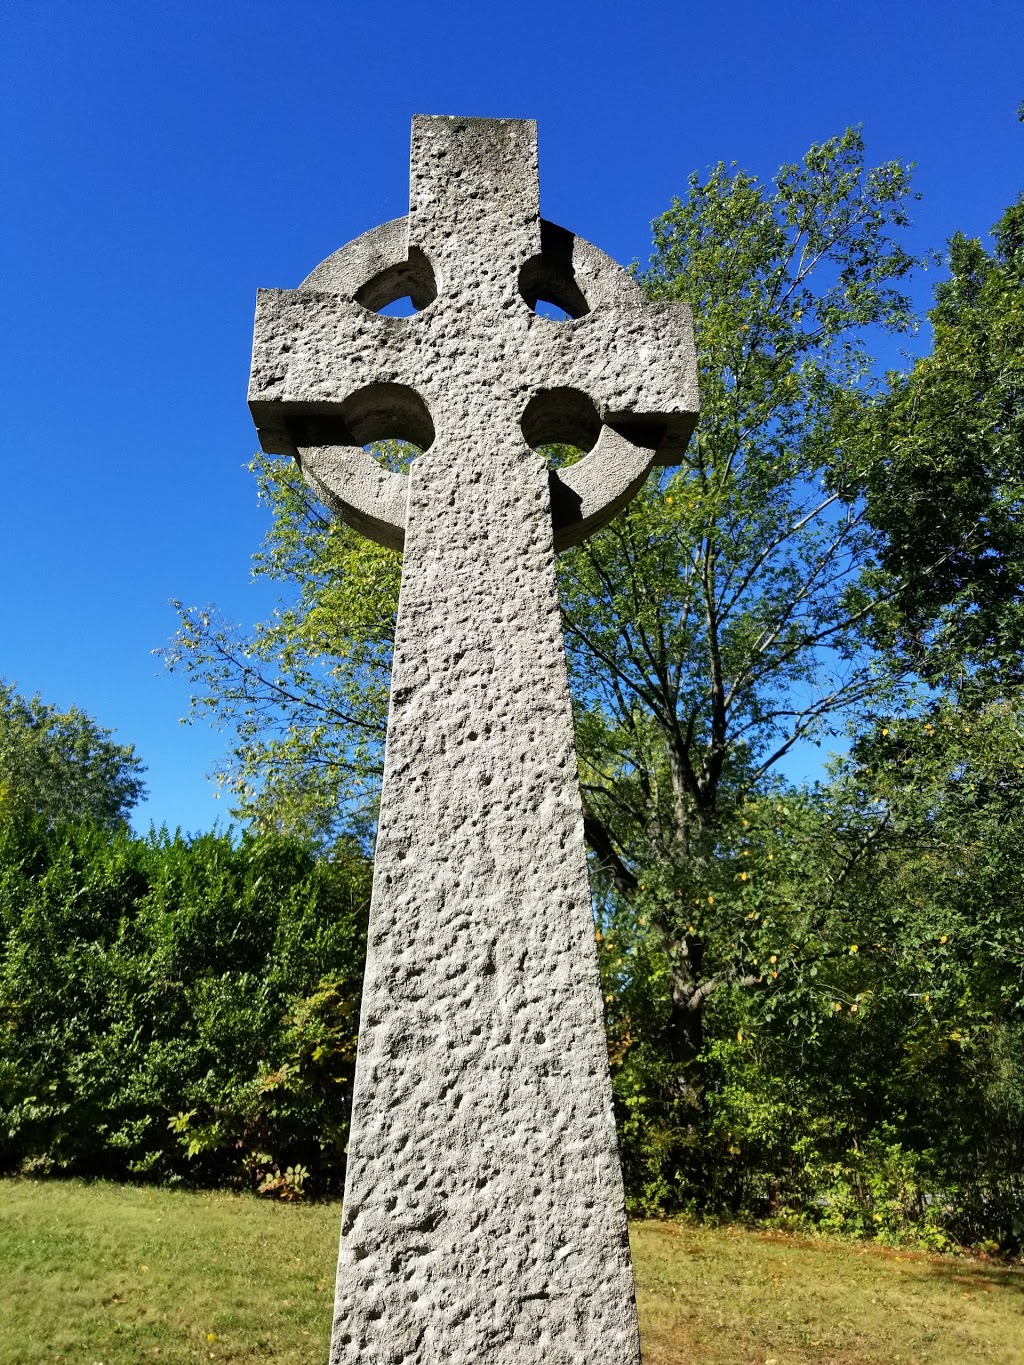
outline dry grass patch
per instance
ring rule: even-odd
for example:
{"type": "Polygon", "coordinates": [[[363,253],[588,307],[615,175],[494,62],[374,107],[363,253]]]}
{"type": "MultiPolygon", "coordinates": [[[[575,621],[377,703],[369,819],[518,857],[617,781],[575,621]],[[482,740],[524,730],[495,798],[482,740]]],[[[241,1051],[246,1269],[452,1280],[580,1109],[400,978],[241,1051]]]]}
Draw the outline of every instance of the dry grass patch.
{"type": "Polygon", "coordinates": [[[935,1365],[1021,1365],[1024,1360],[1024,1270],[979,1261],[888,1250],[862,1244],[695,1226],[676,1222],[646,1223],[631,1226],[646,1365],[935,1365]]]}

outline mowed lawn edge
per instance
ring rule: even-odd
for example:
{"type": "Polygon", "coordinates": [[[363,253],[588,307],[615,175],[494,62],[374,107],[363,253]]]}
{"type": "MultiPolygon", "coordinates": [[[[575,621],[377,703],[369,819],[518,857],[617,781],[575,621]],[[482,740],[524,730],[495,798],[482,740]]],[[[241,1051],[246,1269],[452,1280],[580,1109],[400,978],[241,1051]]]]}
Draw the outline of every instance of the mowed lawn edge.
{"type": "MultiPolygon", "coordinates": [[[[0,1365],[136,1365],[145,1361],[274,1362],[278,1365],[322,1365],[326,1363],[340,1210],[337,1204],[288,1206],[223,1192],[200,1193],[102,1183],[7,1179],[0,1189],[0,1365]]],[[[631,1229],[645,1365],[964,1365],[1020,1365],[1024,1360],[1024,1268],[969,1259],[890,1251],[875,1246],[666,1221],[633,1223],[631,1229]]]]}

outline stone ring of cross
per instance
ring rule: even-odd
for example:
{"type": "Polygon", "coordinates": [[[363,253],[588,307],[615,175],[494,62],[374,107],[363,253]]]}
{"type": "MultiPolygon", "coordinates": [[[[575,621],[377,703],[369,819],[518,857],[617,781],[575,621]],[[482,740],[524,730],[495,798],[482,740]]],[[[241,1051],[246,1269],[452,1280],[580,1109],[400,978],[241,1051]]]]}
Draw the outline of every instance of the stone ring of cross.
{"type": "Polygon", "coordinates": [[[493,449],[501,458],[543,461],[536,448],[557,442],[588,452],[575,463],[546,471],[555,551],[562,551],[602,526],[630,501],[654,466],[678,463],[697,416],[697,399],[692,320],[687,304],[649,301],[629,273],[593,245],[540,218],[536,124],[531,121],[418,118],[413,120],[410,214],[372,229],[328,257],[294,290],[259,291],[249,402],[265,452],[296,457],[313,490],[332,510],[364,535],[392,549],[404,548],[410,477],[384,468],[366,447],[377,441],[399,438],[421,448],[412,473],[425,459],[460,464],[459,452],[493,449]],[[391,316],[380,310],[407,296],[416,311],[410,316],[391,316]],[[536,312],[541,300],[567,316],[562,322],[536,312]]]}

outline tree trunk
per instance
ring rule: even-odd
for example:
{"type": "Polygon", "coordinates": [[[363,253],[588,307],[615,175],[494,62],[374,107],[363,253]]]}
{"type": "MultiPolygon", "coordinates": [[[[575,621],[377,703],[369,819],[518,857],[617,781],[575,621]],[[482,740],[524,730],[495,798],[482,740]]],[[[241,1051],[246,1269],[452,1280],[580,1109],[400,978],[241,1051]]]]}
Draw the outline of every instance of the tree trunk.
{"type": "Polygon", "coordinates": [[[678,1069],[674,1085],[677,1096],[692,1113],[691,1124],[696,1123],[703,1103],[703,1067],[700,1059],[704,1043],[704,1010],[706,994],[700,989],[704,948],[700,940],[688,937],[667,945],[671,975],[671,1002],[666,1031],[667,1053],[678,1069]]]}

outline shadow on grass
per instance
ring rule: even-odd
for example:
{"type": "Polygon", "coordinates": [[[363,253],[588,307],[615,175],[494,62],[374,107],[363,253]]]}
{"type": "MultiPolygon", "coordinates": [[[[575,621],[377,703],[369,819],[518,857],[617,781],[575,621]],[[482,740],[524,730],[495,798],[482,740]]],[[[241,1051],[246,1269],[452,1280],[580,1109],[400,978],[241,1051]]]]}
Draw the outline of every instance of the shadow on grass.
{"type": "Polygon", "coordinates": [[[995,1289],[1008,1290],[1024,1295],[1024,1268],[998,1262],[969,1260],[955,1258],[929,1259],[928,1266],[929,1273],[947,1282],[952,1289],[955,1285],[974,1296],[990,1292],[995,1289]]]}

